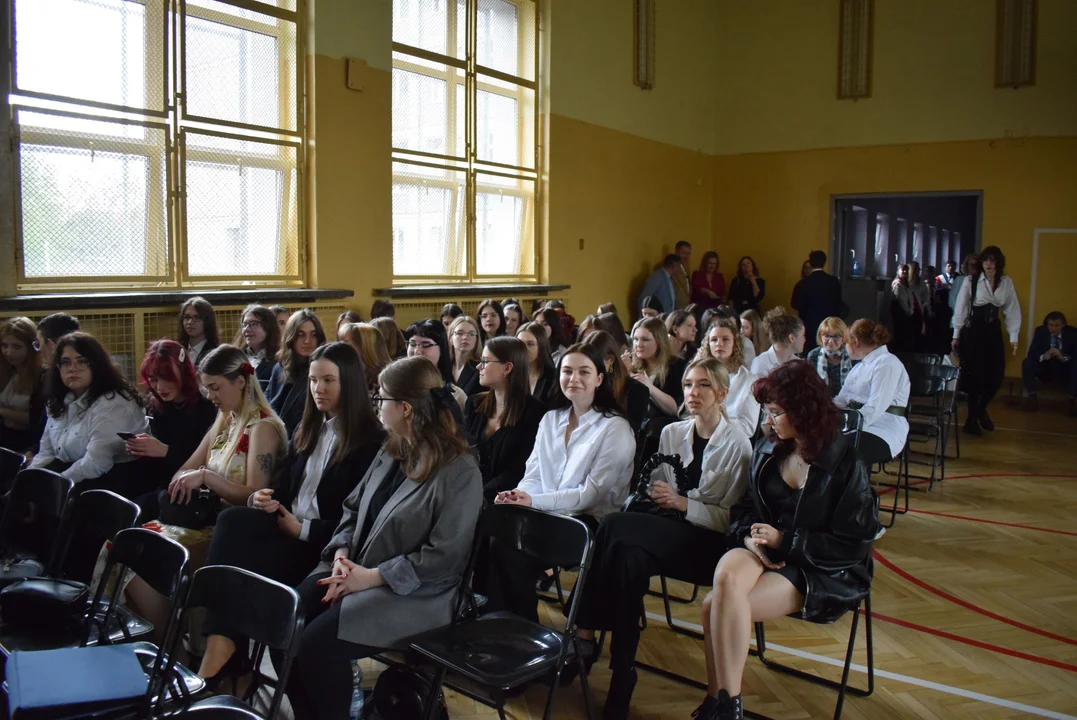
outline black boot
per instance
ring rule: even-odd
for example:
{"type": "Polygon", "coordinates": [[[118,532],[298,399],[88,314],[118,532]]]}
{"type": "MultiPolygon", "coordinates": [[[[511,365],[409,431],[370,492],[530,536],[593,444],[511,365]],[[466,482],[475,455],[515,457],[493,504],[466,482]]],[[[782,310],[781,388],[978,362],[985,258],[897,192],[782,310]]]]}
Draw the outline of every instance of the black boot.
{"type": "Polygon", "coordinates": [[[971,435],[982,436],[984,433],[979,424],[978,420],[970,416],[966,421],[963,428],[964,432],[971,435]]]}
{"type": "Polygon", "coordinates": [[[744,720],[744,714],[741,695],[733,697],[725,690],[720,690],[718,696],[716,712],[711,716],[717,720],[744,720]]]}
{"type": "Polygon", "coordinates": [[[602,715],[603,720],[626,720],[629,716],[631,698],[638,678],[636,669],[632,667],[627,669],[615,669],[612,675],[608,692],[602,715]]]}
{"type": "Polygon", "coordinates": [[[988,414],[985,407],[979,414],[979,424],[982,429],[988,431],[995,431],[995,426],[988,414]]]}
{"type": "MultiPolygon", "coordinates": [[[[591,667],[597,659],[599,653],[597,640],[593,639],[576,638],[576,642],[579,649],[580,658],[583,662],[583,670],[585,674],[589,674],[591,667]]],[[[560,687],[570,686],[575,680],[579,673],[579,668],[575,658],[570,658],[563,669],[560,678],[560,687]]]]}
{"type": "Polygon", "coordinates": [[[710,720],[714,717],[718,707],[718,701],[714,696],[707,695],[701,704],[691,715],[692,720],[710,720]]]}

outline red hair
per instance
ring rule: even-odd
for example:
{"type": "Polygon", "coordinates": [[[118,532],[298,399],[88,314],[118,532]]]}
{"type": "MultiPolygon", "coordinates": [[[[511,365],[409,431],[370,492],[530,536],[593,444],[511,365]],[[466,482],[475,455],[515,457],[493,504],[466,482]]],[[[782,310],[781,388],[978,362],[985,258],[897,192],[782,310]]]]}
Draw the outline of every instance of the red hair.
{"type": "Polygon", "coordinates": [[[784,409],[787,418],[803,442],[804,458],[811,461],[833,440],[840,430],[840,413],[831,398],[828,386],[819,376],[814,366],[803,360],[793,360],[774,369],[767,375],[755,381],[752,388],[753,395],[761,405],[769,403],[777,405],[784,409]]]}
{"type": "Polygon", "coordinates": [[[154,342],[149,346],[142,362],[139,373],[143,383],[147,386],[151,400],[151,409],[160,411],[164,403],[149,382],[152,376],[181,385],[179,394],[186,400],[186,409],[193,412],[200,395],[196,374],[188,351],[176,341],[162,339],[154,342]]]}

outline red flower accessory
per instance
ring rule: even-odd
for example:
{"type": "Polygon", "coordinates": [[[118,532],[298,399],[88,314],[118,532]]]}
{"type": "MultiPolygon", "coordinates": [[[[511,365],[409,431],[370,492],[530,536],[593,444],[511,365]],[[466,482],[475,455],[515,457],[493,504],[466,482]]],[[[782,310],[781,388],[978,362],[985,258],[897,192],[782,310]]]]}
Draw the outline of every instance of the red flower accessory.
{"type": "Polygon", "coordinates": [[[248,377],[252,375],[255,371],[253,366],[248,362],[244,362],[239,366],[239,371],[244,377],[248,377]]]}
{"type": "Polygon", "coordinates": [[[241,436],[238,442],[236,449],[236,454],[247,454],[249,447],[249,436],[245,431],[241,436]]]}

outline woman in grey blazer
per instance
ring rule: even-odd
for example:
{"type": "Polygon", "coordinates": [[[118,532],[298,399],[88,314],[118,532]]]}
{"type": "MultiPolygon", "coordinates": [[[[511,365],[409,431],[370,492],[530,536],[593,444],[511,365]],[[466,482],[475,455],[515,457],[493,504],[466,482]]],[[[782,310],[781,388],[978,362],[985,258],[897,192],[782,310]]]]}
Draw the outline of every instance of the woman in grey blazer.
{"type": "Polygon", "coordinates": [[[417,356],[394,361],[379,375],[380,396],[374,398],[389,437],[362,480],[345,501],[342,521],[322,554],[322,562],[297,588],[307,620],[287,691],[297,717],[337,719],[348,716],[352,683],[351,663],[386,648],[401,648],[408,637],[449,623],[483,502],[481,474],[449,409],[455,401],[444,387],[439,371],[427,358],[417,356]]]}

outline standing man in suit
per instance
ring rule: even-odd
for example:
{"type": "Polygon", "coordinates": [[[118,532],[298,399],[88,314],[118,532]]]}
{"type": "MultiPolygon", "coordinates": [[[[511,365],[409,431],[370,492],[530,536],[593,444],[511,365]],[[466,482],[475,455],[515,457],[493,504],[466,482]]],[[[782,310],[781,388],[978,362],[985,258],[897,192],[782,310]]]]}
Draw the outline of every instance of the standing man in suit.
{"type": "Polygon", "coordinates": [[[638,304],[642,308],[643,301],[649,297],[657,301],[661,306],[661,313],[667,314],[676,309],[676,301],[675,278],[679,275],[683,275],[680,256],[674,254],[668,254],[663,262],[662,266],[655,270],[647,279],[640,294],[638,304]]]}
{"type": "Polygon", "coordinates": [[[1055,381],[1066,382],[1068,399],[1068,411],[1071,416],[1077,416],[1077,362],[1073,359],[1077,349],[1077,329],[1067,325],[1064,314],[1056,310],[1046,315],[1043,325],[1036,329],[1026,357],[1022,364],[1023,383],[1027,394],[1025,401],[1025,409],[1032,412],[1038,409],[1037,391],[1040,384],[1055,381]]]}
{"type": "Polygon", "coordinates": [[[842,317],[843,309],[841,284],[838,278],[827,273],[824,268],[827,261],[827,254],[819,249],[809,254],[810,274],[797,283],[792,296],[791,305],[798,313],[805,327],[807,339],[806,352],[816,347],[816,332],[821,322],[828,317],[842,317]]]}
{"type": "Polygon", "coordinates": [[[675,246],[674,252],[680,260],[680,270],[672,276],[675,292],[675,309],[681,309],[687,306],[691,300],[691,285],[688,268],[690,267],[692,248],[691,244],[686,241],[679,241],[675,246]]]}

